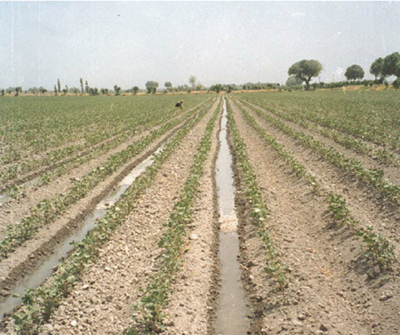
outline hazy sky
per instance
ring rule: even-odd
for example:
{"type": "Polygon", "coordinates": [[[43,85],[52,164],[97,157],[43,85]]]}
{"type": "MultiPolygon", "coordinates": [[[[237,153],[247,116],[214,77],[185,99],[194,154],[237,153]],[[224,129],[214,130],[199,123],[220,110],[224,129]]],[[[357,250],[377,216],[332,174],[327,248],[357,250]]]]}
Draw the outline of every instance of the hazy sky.
{"type": "Polygon", "coordinates": [[[289,66],[301,59],[318,59],[324,66],[320,81],[330,82],[335,72],[335,81],[342,79],[345,68],[355,63],[361,65],[370,79],[369,66],[375,59],[400,50],[400,2],[0,2],[0,87],[21,86],[25,89],[35,86],[42,86],[51,89],[59,77],[63,86],[79,87],[79,77],[87,79],[92,87],[113,87],[116,83],[124,89],[137,85],[142,88],[147,80],[159,81],[161,88],[167,80],[174,85],[188,83],[189,75],[195,75],[200,82],[206,86],[217,83],[274,82],[286,82],[289,66]]]}

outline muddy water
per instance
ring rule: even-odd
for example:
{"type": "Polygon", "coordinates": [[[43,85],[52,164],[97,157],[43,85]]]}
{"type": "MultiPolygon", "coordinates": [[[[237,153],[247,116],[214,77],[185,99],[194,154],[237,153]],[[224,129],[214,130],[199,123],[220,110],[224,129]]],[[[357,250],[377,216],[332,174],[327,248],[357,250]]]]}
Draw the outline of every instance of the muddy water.
{"type": "Polygon", "coordinates": [[[218,334],[229,335],[239,335],[246,334],[249,328],[247,301],[241,279],[240,266],[238,261],[239,249],[239,243],[237,231],[238,222],[234,204],[235,188],[233,184],[232,159],[229,149],[226,129],[227,119],[226,103],[224,99],[224,106],[223,117],[221,122],[220,143],[220,149],[216,165],[216,181],[218,189],[218,200],[220,219],[220,247],[218,255],[221,265],[221,287],[219,295],[219,304],[216,317],[216,327],[218,334]]]}
{"type": "MultiPolygon", "coordinates": [[[[0,297],[0,313],[2,320],[5,313],[9,313],[21,303],[21,298],[11,296],[14,295],[19,295],[23,296],[25,290],[35,288],[45,281],[46,278],[51,275],[54,268],[59,265],[73,248],[72,242],[78,242],[83,240],[88,232],[95,227],[97,220],[105,216],[108,206],[112,206],[121,196],[140,174],[144,172],[146,168],[152,164],[154,155],[147,158],[133,169],[130,174],[125,177],[117,186],[113,192],[112,192],[98,204],[93,212],[87,216],[73,234],[55,248],[53,253],[47,258],[43,260],[33,272],[21,280],[16,286],[11,289],[9,297],[0,297]]],[[[155,153],[159,153],[165,146],[161,146],[155,153]]]]}

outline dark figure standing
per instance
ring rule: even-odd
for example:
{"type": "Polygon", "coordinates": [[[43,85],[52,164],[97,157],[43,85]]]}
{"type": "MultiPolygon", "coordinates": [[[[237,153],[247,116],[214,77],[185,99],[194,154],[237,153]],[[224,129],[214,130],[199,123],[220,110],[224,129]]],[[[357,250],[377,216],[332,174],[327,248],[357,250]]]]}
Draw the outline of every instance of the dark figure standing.
{"type": "Polygon", "coordinates": [[[181,102],[176,103],[175,107],[180,107],[181,110],[183,110],[183,100],[179,101],[181,102]]]}

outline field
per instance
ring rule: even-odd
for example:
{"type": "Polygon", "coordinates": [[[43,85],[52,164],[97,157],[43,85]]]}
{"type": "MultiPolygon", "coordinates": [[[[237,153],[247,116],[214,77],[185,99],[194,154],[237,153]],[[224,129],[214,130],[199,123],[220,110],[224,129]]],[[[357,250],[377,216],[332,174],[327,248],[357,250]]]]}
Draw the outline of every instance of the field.
{"type": "Polygon", "coordinates": [[[0,308],[2,316],[0,333],[19,334],[256,334],[400,334],[400,269],[398,261],[400,250],[400,96],[397,91],[361,91],[322,90],[313,92],[270,92],[193,95],[72,97],[31,97],[3,98],[0,107],[0,308]],[[173,105],[182,98],[185,102],[183,111],[173,105]]]}

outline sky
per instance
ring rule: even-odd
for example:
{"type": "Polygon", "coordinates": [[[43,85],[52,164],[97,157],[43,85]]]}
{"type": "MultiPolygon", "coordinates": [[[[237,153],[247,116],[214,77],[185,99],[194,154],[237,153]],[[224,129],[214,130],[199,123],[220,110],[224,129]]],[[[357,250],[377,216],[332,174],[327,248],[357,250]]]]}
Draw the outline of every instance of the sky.
{"type": "Polygon", "coordinates": [[[369,73],[369,67],[375,59],[400,50],[400,2],[0,2],[0,88],[21,86],[25,89],[42,86],[51,90],[59,77],[62,86],[79,87],[79,79],[88,80],[90,87],[111,88],[116,84],[124,89],[136,86],[144,88],[147,81],[157,81],[162,89],[166,81],[170,81],[174,86],[188,84],[188,78],[193,74],[202,85],[256,82],[275,82],[284,83],[288,77],[287,71],[292,64],[303,59],[317,59],[323,64],[323,71],[317,81],[329,82],[343,80],[346,67],[355,64],[362,66],[366,73],[366,78],[374,78],[369,73]]]}

